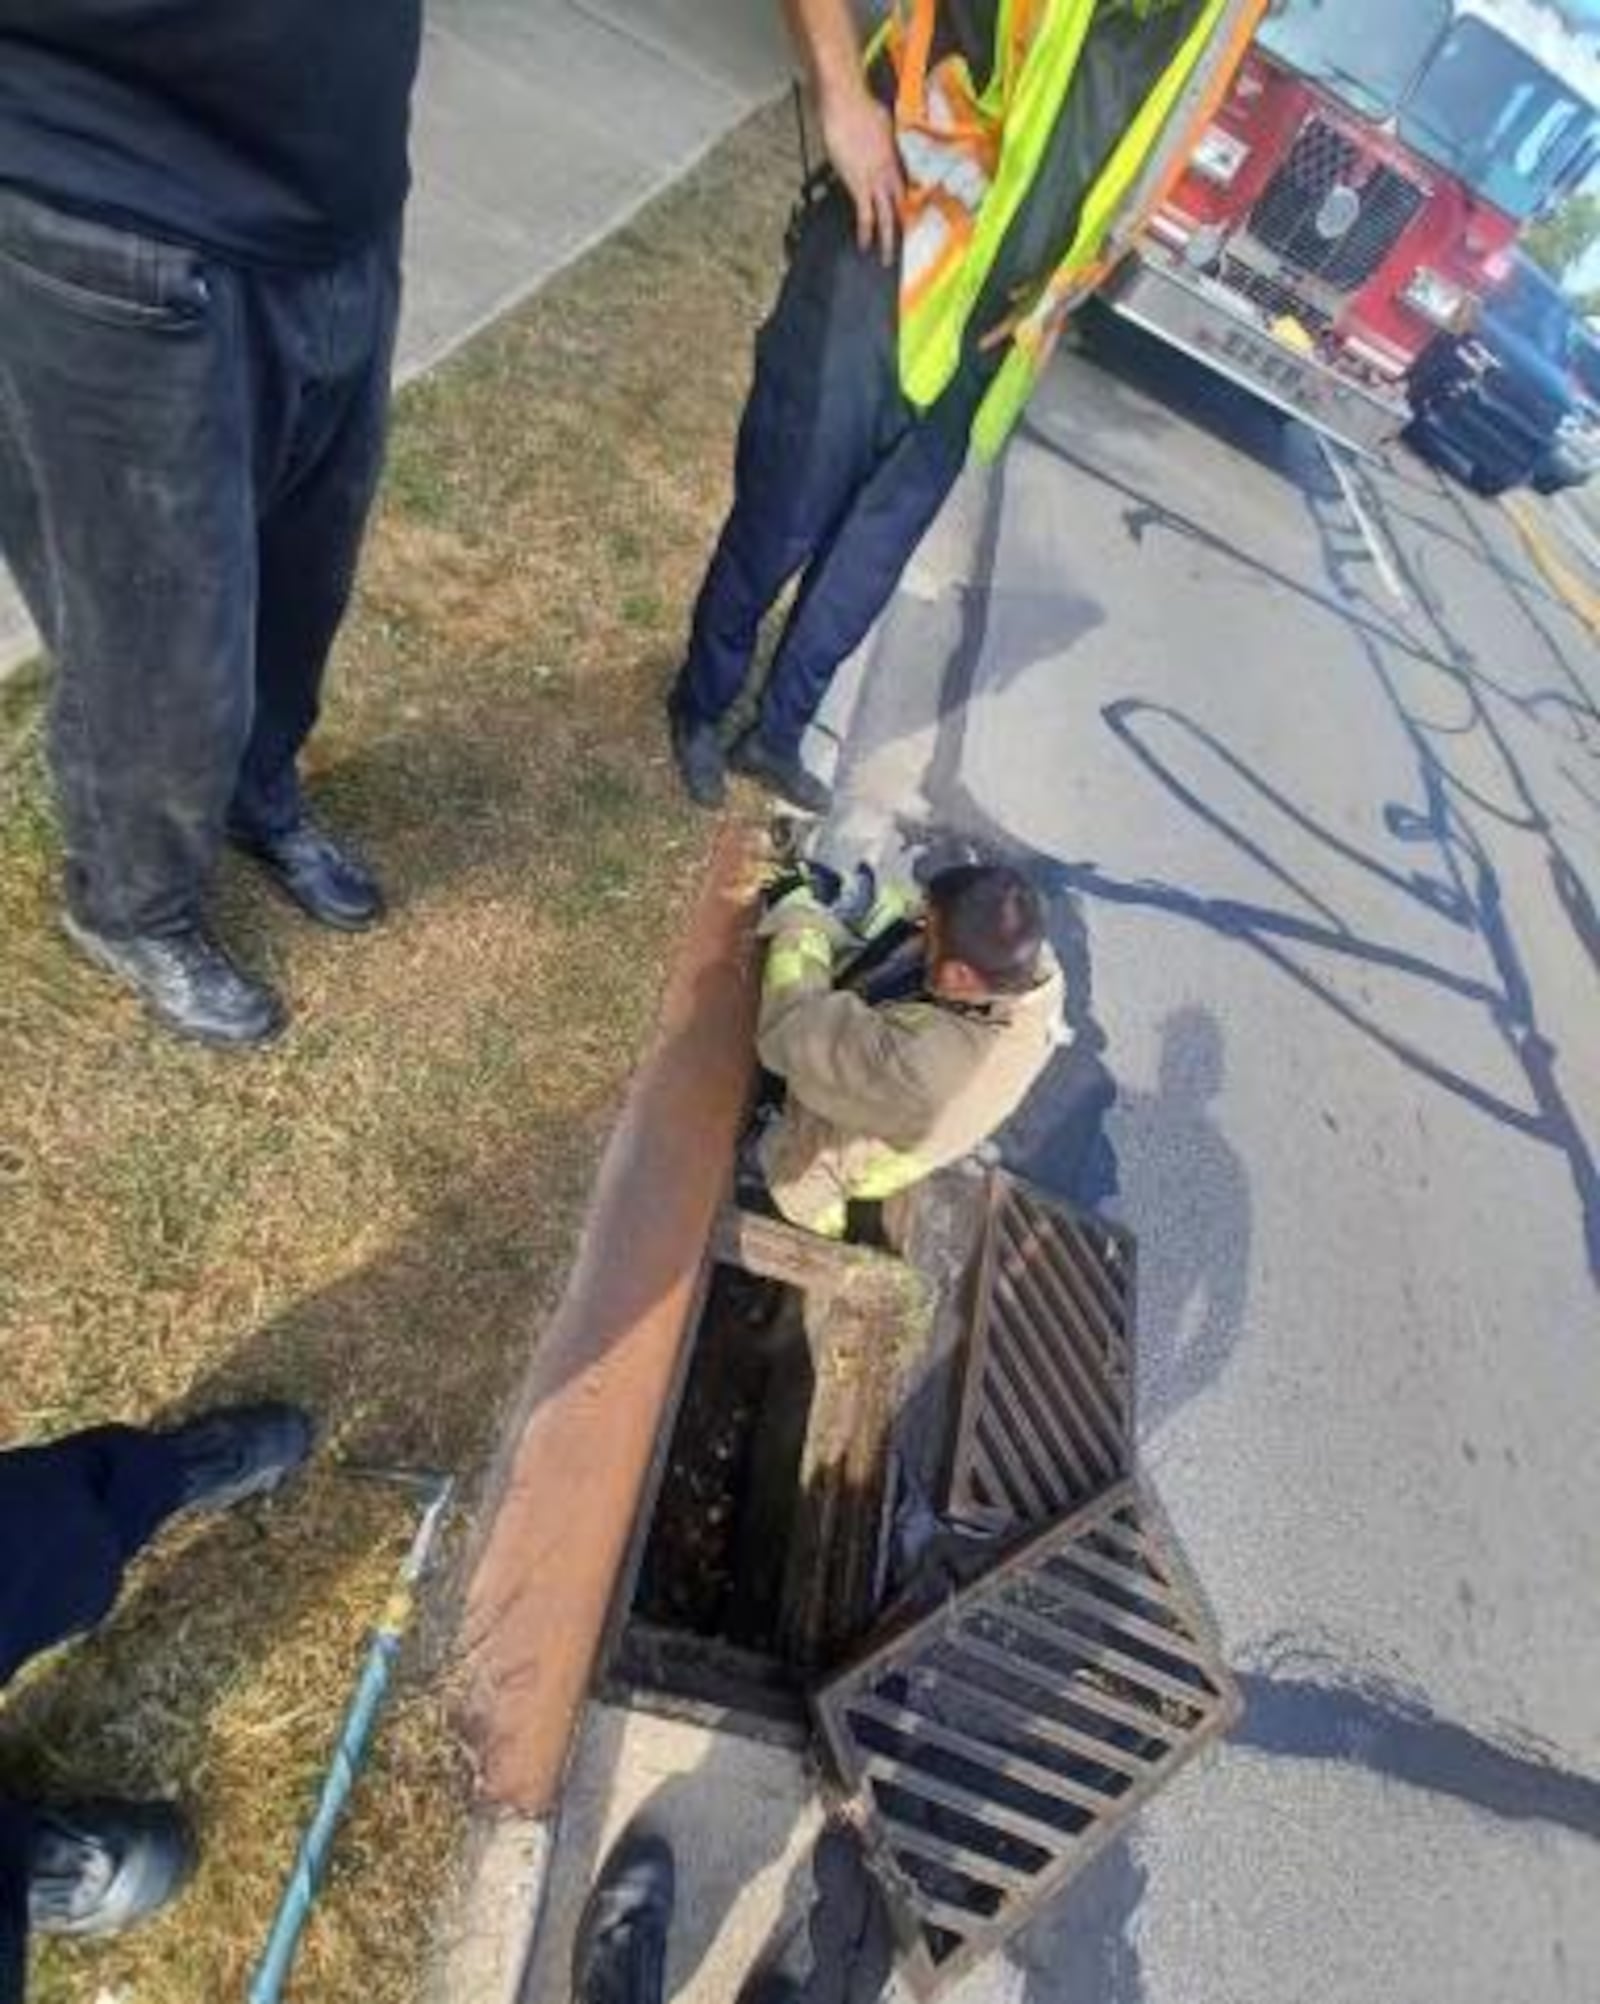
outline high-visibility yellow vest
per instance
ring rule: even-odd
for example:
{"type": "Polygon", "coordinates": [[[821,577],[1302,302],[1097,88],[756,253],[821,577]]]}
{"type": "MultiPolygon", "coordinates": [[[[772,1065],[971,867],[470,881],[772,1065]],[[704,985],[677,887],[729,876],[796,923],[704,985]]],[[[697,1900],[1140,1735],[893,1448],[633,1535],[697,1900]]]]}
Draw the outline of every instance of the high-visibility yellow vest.
{"type": "MultiPolygon", "coordinates": [[[[961,54],[931,60],[940,0],[894,0],[890,15],[868,49],[869,62],[885,55],[893,66],[897,131],[909,189],[904,221],[899,346],[901,384],[910,402],[926,409],[951,385],[967,346],[970,326],[1012,224],[1031,195],[1060,116],[1066,115],[1078,62],[1099,9],[1127,9],[1146,19],[1174,0],[997,0],[995,60],[981,92],[961,54]]],[[[974,422],[973,443],[982,458],[997,454],[1020,416],[1070,310],[1093,288],[1176,178],[1200,131],[1214,113],[1266,8],[1267,0],[1204,0],[1188,32],[1151,87],[1079,209],[1074,237],[1054,271],[1040,274],[1034,289],[999,328],[975,330],[1008,344],[974,422]]]]}

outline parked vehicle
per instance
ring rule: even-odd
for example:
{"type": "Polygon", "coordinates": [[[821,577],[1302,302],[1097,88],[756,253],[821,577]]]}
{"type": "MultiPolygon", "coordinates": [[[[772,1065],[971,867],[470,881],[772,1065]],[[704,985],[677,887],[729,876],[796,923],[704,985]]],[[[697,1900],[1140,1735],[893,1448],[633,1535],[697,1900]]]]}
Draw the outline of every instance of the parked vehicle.
{"type": "Polygon", "coordinates": [[[1572,352],[1572,368],[1581,395],[1596,424],[1600,427],[1600,332],[1592,322],[1580,319],[1575,329],[1572,352]]]}
{"type": "Polygon", "coordinates": [[[1306,421],[1362,449],[1394,438],[1410,420],[1407,379],[1439,333],[1465,331],[1484,295],[1507,276],[1517,230],[1579,183],[1600,157],[1600,56],[1546,0],[1277,0],[1184,171],[1105,291],[1112,307],[1306,421]]]}
{"type": "Polygon", "coordinates": [[[1532,475],[1532,484],[1540,493],[1549,494],[1585,484],[1600,470],[1600,343],[1580,321],[1574,324],[1569,355],[1570,375],[1578,397],[1574,408],[1558,431],[1557,440],[1541,458],[1532,475]]]}
{"type": "Polygon", "coordinates": [[[1440,337],[1425,353],[1411,377],[1411,399],[1415,414],[1406,437],[1429,459],[1452,470],[1483,494],[1498,494],[1526,484],[1548,493],[1586,481],[1600,459],[1600,432],[1579,376],[1577,314],[1554,280],[1520,253],[1506,282],[1485,300],[1472,335],[1440,337]]]}

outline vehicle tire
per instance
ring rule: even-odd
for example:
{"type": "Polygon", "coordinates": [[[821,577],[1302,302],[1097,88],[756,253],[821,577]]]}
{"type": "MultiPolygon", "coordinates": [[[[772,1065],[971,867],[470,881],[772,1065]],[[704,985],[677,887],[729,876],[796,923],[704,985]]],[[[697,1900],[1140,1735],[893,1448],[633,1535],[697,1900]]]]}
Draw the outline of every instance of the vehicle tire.
{"type": "Polygon", "coordinates": [[[1492,473],[1482,468],[1473,468],[1468,476],[1469,484],[1474,492],[1487,499],[1499,498],[1516,487],[1519,483],[1513,478],[1492,473]]]}

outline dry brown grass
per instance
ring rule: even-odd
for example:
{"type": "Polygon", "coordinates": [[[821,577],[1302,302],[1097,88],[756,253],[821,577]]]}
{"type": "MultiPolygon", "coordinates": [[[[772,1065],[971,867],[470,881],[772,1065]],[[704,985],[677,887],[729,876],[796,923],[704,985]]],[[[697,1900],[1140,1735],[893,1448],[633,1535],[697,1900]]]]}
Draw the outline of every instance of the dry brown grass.
{"type": "MultiPolygon", "coordinates": [[[[36,692],[11,693],[0,717],[0,1264],[0,1439],[20,1439],[247,1394],[289,1394],[315,1407],[338,1454],[480,1475],[566,1266],[597,1152],[650,1025],[678,919],[703,864],[709,834],[674,791],[658,706],[725,487],[753,326],[771,289],[791,168],[782,116],[757,121],[639,220],[400,403],[388,488],[313,769],[321,804],[383,864],[399,906],[391,926],[367,942],[319,936],[231,867],[219,895],[227,935],[282,983],[296,1011],[293,1032],[272,1054],[232,1060],[171,1044],[69,954],[54,932],[55,847],[39,753],[36,692]]],[[[176,1913],[126,1942],[38,1955],[39,2004],[215,2004],[240,1994],[412,1515],[400,1498],[332,1470],[329,1455],[313,1478],[270,1511],[173,1535],[144,1564],[109,1629],[29,1676],[6,1704],[0,1753],[6,1783],[179,1792],[201,1820],[208,1863],[176,1913]]],[[[319,2004],[410,1999],[453,1855],[469,1781],[448,1729],[437,1666],[414,1650],[291,1993],[319,2004]]]]}

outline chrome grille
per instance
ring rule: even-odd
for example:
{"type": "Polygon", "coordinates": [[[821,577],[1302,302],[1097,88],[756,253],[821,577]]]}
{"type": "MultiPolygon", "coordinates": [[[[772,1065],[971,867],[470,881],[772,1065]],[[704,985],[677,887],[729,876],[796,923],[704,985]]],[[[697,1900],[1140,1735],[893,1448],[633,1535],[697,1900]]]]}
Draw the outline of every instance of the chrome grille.
{"type": "Polygon", "coordinates": [[[1289,264],[1340,292],[1352,292],[1373,276],[1424,204],[1424,191],[1388,166],[1368,160],[1355,142],[1319,118],[1312,118],[1302,129],[1283,165],[1278,169],[1252,212],[1250,227],[1255,237],[1289,264]],[[1325,213],[1342,188],[1357,204],[1347,223],[1328,232],[1338,216],[1325,213]]]}

